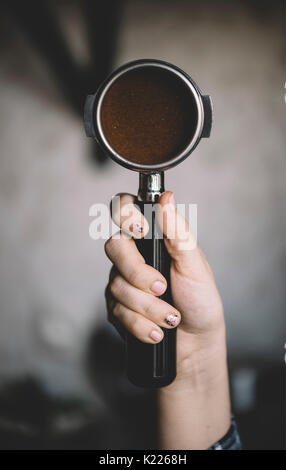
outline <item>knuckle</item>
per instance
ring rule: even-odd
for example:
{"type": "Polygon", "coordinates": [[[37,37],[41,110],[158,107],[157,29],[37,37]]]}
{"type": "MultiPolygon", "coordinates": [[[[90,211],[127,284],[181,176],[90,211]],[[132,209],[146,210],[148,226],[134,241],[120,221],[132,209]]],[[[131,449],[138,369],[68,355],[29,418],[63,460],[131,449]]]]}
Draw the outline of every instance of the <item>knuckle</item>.
{"type": "Polygon", "coordinates": [[[135,317],[130,325],[130,331],[134,336],[138,336],[140,335],[141,327],[140,325],[141,323],[139,318],[138,315],[135,315],[135,317]]]}
{"type": "Polygon", "coordinates": [[[122,278],[120,275],[116,275],[113,279],[110,284],[110,290],[111,294],[115,296],[119,293],[122,288],[122,278]]]}
{"type": "Polygon", "coordinates": [[[130,275],[130,279],[131,279],[133,284],[137,286],[141,286],[142,282],[142,274],[141,269],[135,268],[134,267],[131,271],[130,275]]]}
{"type": "Polygon", "coordinates": [[[114,298],[111,287],[113,281],[109,281],[109,282],[106,287],[104,293],[105,298],[106,302],[110,302],[109,303],[113,300],[114,300],[114,298]]]}
{"type": "Polygon", "coordinates": [[[113,308],[113,314],[115,317],[119,317],[121,312],[121,304],[118,302],[116,302],[113,308]]]}
{"type": "Polygon", "coordinates": [[[120,242],[119,244],[120,238],[116,238],[110,237],[105,243],[104,248],[107,256],[112,262],[112,258],[116,258],[116,255],[119,250],[120,250],[121,246],[120,242]]]}
{"type": "Polygon", "coordinates": [[[151,299],[145,304],[144,309],[144,314],[148,316],[148,317],[152,317],[154,313],[154,299],[151,299]]]}
{"type": "Polygon", "coordinates": [[[106,255],[109,257],[111,253],[112,249],[113,242],[112,238],[109,238],[105,243],[104,247],[106,255]]]}

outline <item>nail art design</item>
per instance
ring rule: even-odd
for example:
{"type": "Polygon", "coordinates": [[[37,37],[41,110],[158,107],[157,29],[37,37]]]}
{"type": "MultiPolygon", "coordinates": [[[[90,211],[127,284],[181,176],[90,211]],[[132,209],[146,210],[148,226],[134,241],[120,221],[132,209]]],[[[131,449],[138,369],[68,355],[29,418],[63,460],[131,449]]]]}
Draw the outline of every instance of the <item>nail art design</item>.
{"type": "Polygon", "coordinates": [[[179,321],[178,315],[176,314],[169,314],[165,319],[166,323],[169,325],[174,327],[178,325],[179,321]]]}
{"type": "Polygon", "coordinates": [[[139,223],[135,222],[137,223],[132,223],[129,228],[130,232],[137,234],[142,234],[143,232],[143,226],[139,223]]]}

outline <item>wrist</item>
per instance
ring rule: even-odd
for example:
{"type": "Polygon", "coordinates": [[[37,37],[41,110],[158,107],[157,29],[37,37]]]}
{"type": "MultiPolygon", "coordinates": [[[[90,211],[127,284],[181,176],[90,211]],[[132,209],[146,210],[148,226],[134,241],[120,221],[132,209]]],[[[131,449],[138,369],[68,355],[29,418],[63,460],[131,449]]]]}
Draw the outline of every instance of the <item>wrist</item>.
{"type": "Polygon", "coordinates": [[[224,376],[227,371],[227,357],[226,342],[225,325],[223,321],[216,329],[208,332],[197,334],[190,334],[178,328],[177,335],[177,375],[175,381],[171,384],[173,389],[180,387],[209,386],[211,382],[219,380],[221,376],[224,376]]]}
{"type": "MultiPolygon", "coordinates": [[[[184,350],[185,354],[177,363],[177,376],[173,383],[159,390],[158,396],[161,446],[169,449],[170,445],[178,449],[207,449],[225,435],[230,426],[230,405],[227,364],[225,330],[224,325],[213,335],[209,334],[191,337],[190,333],[188,342],[192,344],[192,348],[184,350]],[[168,429],[176,429],[175,435],[165,429],[166,422],[168,429]]],[[[187,342],[187,338],[180,334],[179,339],[187,342]]]]}

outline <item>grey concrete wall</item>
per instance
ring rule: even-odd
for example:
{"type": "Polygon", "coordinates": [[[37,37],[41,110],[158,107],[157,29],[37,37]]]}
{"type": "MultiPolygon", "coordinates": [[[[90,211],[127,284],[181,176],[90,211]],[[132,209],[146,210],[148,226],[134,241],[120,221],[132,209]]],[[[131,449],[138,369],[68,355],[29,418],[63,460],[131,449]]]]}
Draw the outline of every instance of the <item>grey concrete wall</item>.
{"type": "MultiPolygon", "coordinates": [[[[204,2],[195,10],[186,2],[129,2],[125,6],[121,27],[117,64],[137,58],[160,58],[174,63],[186,70],[197,82],[203,91],[212,94],[215,110],[215,123],[211,139],[203,141],[191,157],[166,175],[167,187],[175,192],[177,202],[197,203],[199,242],[213,267],[224,302],[228,329],[229,349],[234,354],[269,356],[283,361],[283,277],[285,269],[285,156],[283,152],[284,80],[282,61],[282,40],[278,24],[273,18],[258,19],[242,6],[227,7],[224,11],[216,4],[206,7],[204,2]]],[[[73,116],[62,100],[44,63],[30,48],[24,37],[16,32],[2,48],[0,75],[0,139],[1,145],[0,172],[1,255],[0,272],[0,377],[4,380],[27,373],[37,374],[54,393],[76,393],[89,395],[90,389],[82,368],[82,357],[90,330],[106,320],[103,294],[110,266],[103,252],[103,241],[92,241],[88,235],[90,205],[97,202],[107,203],[112,195],[120,191],[136,192],[137,176],[113,164],[101,169],[90,164],[88,157],[89,142],[84,135],[81,121],[73,116]]]]}

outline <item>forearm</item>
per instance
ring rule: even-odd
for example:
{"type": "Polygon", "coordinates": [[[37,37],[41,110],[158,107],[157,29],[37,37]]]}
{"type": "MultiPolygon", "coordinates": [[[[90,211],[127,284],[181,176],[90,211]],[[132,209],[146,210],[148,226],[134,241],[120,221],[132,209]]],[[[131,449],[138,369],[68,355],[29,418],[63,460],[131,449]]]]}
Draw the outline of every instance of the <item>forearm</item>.
{"type": "Polygon", "coordinates": [[[215,336],[215,339],[207,344],[205,338],[199,347],[200,340],[194,339],[195,346],[189,355],[178,366],[178,376],[172,384],[160,390],[158,394],[159,418],[159,428],[160,448],[165,449],[207,449],[226,434],[230,425],[230,405],[226,351],[225,332],[223,326],[215,336]]]}

